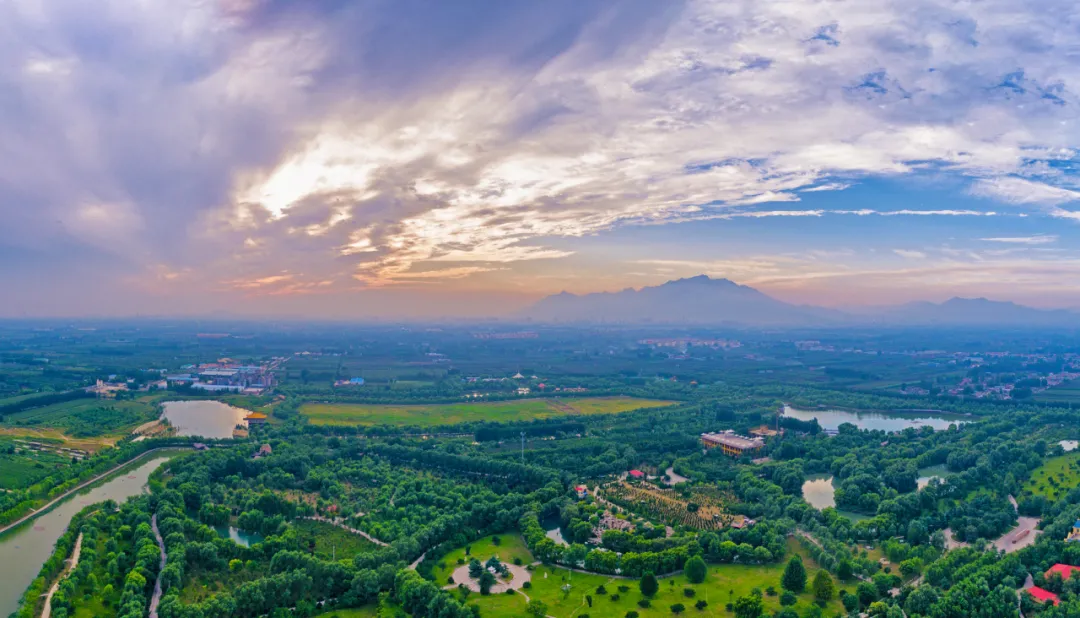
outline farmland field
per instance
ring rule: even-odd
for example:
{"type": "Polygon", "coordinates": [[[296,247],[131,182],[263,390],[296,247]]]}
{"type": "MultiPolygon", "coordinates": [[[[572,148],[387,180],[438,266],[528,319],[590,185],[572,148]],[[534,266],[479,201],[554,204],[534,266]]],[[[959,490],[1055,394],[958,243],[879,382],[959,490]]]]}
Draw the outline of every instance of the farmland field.
{"type": "Polygon", "coordinates": [[[1037,496],[1042,496],[1052,499],[1062,496],[1070,490],[1080,485],[1080,453],[1073,453],[1059,457],[1051,458],[1033,472],[1029,480],[1024,487],[1024,493],[1030,493],[1037,496]]]}
{"type": "Polygon", "coordinates": [[[610,414],[645,408],[670,405],[675,402],[624,397],[555,400],[549,399],[534,399],[500,402],[421,405],[337,404],[305,404],[299,411],[315,425],[362,425],[433,426],[482,421],[505,422],[538,419],[579,414],[583,415],[610,414]]]}
{"type": "Polygon", "coordinates": [[[1072,381],[1046,390],[1035,394],[1034,399],[1039,402],[1062,403],[1067,403],[1080,402],[1080,381],[1072,381]]]}
{"type": "Polygon", "coordinates": [[[10,427],[26,427],[59,429],[69,436],[83,438],[120,433],[124,433],[138,425],[155,418],[155,407],[150,403],[139,401],[102,400],[92,398],[63,402],[23,411],[8,415],[4,419],[3,425],[10,427]]]}

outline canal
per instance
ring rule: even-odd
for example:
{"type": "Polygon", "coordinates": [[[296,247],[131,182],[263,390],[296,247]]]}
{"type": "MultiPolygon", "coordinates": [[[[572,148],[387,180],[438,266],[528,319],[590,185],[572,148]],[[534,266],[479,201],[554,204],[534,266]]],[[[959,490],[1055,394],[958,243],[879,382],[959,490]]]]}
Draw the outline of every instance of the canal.
{"type": "Polygon", "coordinates": [[[73,516],[88,505],[111,499],[119,503],[146,491],[149,477],[161,465],[179,454],[179,452],[165,452],[136,463],[93,486],[85,489],[65,499],[43,514],[0,536],[0,616],[6,616],[16,611],[22,595],[38,574],[42,566],[52,553],[56,542],[63,534],[73,516]]]}

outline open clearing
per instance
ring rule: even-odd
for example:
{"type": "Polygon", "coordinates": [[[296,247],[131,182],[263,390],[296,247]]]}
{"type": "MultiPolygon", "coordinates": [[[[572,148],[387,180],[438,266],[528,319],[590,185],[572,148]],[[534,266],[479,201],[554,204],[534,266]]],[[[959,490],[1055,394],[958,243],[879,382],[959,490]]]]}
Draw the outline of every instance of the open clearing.
{"type": "Polygon", "coordinates": [[[610,414],[640,409],[670,405],[676,402],[625,397],[562,399],[531,399],[501,402],[419,405],[339,404],[306,404],[299,409],[314,425],[385,425],[429,427],[481,421],[504,422],[540,419],[578,414],[583,415],[610,414]]]}
{"type": "Polygon", "coordinates": [[[1080,451],[1059,457],[1051,458],[1033,472],[1023,491],[1038,496],[1042,496],[1055,500],[1080,484],[1080,451]]]}

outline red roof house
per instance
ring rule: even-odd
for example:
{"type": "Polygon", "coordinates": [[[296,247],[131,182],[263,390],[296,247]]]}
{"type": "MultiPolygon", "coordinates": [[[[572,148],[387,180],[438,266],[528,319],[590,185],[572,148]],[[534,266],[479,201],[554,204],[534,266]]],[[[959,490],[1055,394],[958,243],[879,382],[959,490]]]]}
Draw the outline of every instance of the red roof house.
{"type": "Polygon", "coordinates": [[[1049,577],[1055,573],[1059,574],[1063,580],[1068,580],[1073,572],[1080,571],[1080,567],[1079,567],[1057,563],[1045,572],[1045,577],[1049,577]]]}
{"type": "Polygon", "coordinates": [[[1037,586],[1033,586],[1024,590],[1034,598],[1034,599],[1042,603],[1048,602],[1052,602],[1055,606],[1059,605],[1060,601],[1059,597],[1053,593],[1037,586]]]}
{"type": "Polygon", "coordinates": [[[635,469],[629,471],[629,476],[632,478],[639,479],[644,478],[645,474],[642,471],[635,469]]]}

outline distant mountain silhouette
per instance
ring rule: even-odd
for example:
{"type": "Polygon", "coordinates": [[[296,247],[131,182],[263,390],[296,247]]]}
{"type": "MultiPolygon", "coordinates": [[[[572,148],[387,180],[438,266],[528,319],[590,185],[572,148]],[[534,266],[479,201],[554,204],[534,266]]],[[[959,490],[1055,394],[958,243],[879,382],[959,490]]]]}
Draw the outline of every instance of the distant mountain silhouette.
{"type": "Polygon", "coordinates": [[[878,317],[887,322],[894,322],[920,324],[987,325],[1030,325],[1035,326],[1075,324],[1079,314],[1065,310],[1046,310],[1033,308],[1006,301],[995,301],[984,298],[971,299],[955,297],[942,303],[916,302],[884,309],[878,317]]]}
{"type": "Polygon", "coordinates": [[[713,279],[704,275],[671,281],[658,286],[624,290],[619,292],[578,295],[565,292],[542,299],[525,312],[527,317],[542,321],[566,322],[665,323],[727,323],[769,325],[831,323],[842,319],[842,313],[826,309],[793,305],[773,298],[751,287],[740,285],[726,279],[713,279]]]}
{"type": "Polygon", "coordinates": [[[959,325],[1063,326],[1075,325],[1080,314],[1065,310],[1042,310],[1016,304],[979,298],[974,299],[954,298],[942,303],[922,302],[860,310],[857,314],[819,307],[790,304],[771,297],[753,288],[724,279],[715,279],[701,275],[634,290],[630,288],[617,292],[606,292],[577,295],[565,292],[544,298],[525,311],[521,317],[547,322],[580,322],[690,324],[729,324],[775,326],[826,326],[884,324],[909,325],[959,325]]]}

